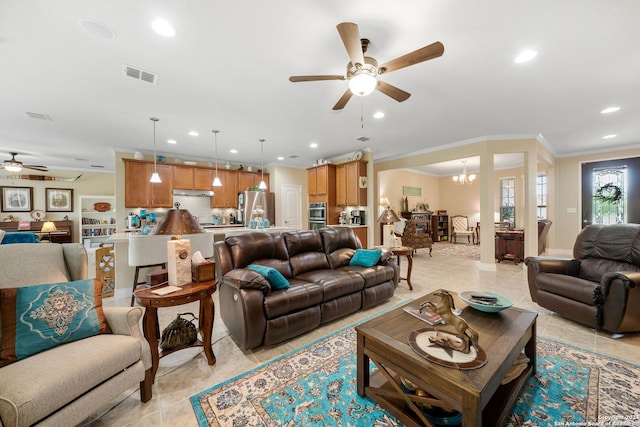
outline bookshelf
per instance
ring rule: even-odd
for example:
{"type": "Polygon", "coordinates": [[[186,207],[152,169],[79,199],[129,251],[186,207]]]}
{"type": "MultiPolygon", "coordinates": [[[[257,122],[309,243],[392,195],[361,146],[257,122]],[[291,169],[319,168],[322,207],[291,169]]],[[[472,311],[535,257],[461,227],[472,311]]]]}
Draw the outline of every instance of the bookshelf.
{"type": "Polygon", "coordinates": [[[80,196],[81,213],[81,217],[79,234],[81,243],[87,248],[98,247],[105,242],[109,236],[116,233],[116,221],[115,196],[91,196],[80,196]],[[108,206],[108,209],[104,209],[108,206]]]}

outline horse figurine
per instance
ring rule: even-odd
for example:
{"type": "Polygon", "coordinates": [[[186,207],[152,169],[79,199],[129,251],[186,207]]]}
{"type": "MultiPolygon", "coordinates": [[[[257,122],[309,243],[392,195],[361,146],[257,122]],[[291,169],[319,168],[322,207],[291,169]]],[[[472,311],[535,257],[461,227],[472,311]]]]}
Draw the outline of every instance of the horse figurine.
{"type": "MultiPolygon", "coordinates": [[[[457,332],[456,336],[460,338],[464,343],[464,347],[462,349],[456,348],[454,349],[467,354],[470,352],[471,344],[478,349],[478,333],[467,324],[465,320],[453,313],[451,310],[455,308],[453,298],[449,292],[442,290],[440,290],[433,293],[433,295],[439,297],[440,301],[434,302],[428,301],[420,305],[420,312],[424,307],[428,307],[441,316],[445,323],[453,326],[457,332]]],[[[446,346],[446,342],[442,344],[446,346]]]]}

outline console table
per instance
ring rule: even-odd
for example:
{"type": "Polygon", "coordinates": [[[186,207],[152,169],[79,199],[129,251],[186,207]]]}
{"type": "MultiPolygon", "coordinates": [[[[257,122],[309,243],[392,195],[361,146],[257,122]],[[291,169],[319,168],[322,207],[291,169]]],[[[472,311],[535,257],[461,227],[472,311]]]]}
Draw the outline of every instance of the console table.
{"type": "Polygon", "coordinates": [[[29,221],[30,226],[28,230],[18,230],[18,226],[19,222],[15,221],[9,222],[0,222],[0,229],[4,230],[7,232],[30,232],[42,237],[42,240],[49,240],[49,234],[51,237],[51,243],[69,243],[73,242],[73,221],[63,220],[59,221],[51,221],[55,224],[57,231],[49,233],[41,233],[42,226],[47,221],[29,221]]]}

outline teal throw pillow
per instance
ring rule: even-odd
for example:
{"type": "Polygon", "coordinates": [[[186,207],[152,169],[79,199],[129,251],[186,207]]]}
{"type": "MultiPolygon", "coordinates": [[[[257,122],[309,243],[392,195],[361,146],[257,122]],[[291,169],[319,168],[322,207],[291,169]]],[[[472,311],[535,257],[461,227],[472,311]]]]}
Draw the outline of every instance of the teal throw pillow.
{"type": "Polygon", "coordinates": [[[349,263],[349,265],[353,265],[365,267],[371,267],[377,264],[380,258],[382,251],[379,249],[365,250],[367,249],[357,249],[354,254],[349,263]]]}
{"type": "Polygon", "coordinates": [[[0,346],[0,367],[32,355],[60,345],[103,333],[110,333],[102,308],[102,283],[98,280],[89,279],[78,281],[0,289],[0,308],[2,332],[0,346]]]}
{"type": "Polygon", "coordinates": [[[260,274],[265,277],[272,287],[274,289],[280,290],[281,289],[289,289],[289,283],[285,277],[276,269],[270,267],[257,264],[250,264],[247,268],[260,274]]]}

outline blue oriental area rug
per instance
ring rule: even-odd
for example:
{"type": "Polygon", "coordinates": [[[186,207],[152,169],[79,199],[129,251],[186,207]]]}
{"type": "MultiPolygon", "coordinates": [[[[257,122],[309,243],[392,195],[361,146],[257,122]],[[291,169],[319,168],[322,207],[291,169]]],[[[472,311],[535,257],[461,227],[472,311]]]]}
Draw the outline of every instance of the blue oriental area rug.
{"type": "MultiPolygon", "coordinates": [[[[191,397],[191,402],[200,426],[393,426],[403,425],[371,400],[358,396],[356,382],[356,332],[351,326],[191,397]]],[[[606,425],[640,425],[640,367],[547,339],[538,339],[537,375],[526,382],[506,426],[606,425]]],[[[428,415],[431,420],[440,425],[460,425],[459,413],[444,413],[428,415]]]]}

